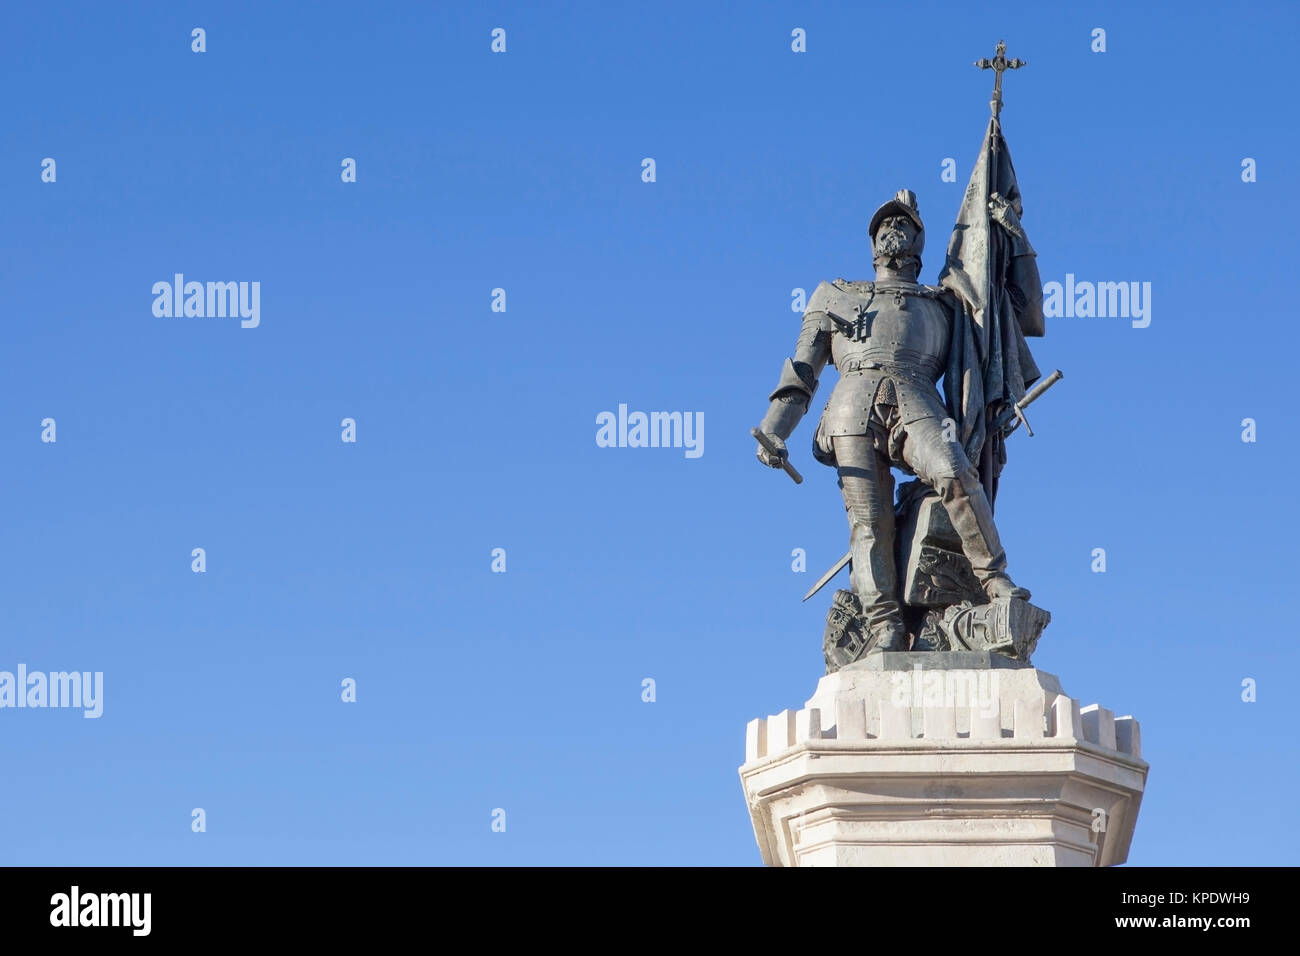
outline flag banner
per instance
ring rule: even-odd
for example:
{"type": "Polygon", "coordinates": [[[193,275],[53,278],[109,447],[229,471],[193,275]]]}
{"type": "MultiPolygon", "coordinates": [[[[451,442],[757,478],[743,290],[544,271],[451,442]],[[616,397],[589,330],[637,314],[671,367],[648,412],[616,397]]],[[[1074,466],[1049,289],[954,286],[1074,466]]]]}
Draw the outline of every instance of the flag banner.
{"type": "Polygon", "coordinates": [[[997,478],[1006,459],[1002,432],[990,426],[998,413],[1019,401],[1040,374],[1025,340],[1027,335],[1042,335],[1042,292],[1033,252],[1018,223],[1024,207],[1009,151],[997,118],[991,116],[951,237],[938,283],[956,296],[958,306],[945,385],[949,410],[958,425],[960,439],[969,458],[977,464],[990,501],[995,497],[997,478]]]}

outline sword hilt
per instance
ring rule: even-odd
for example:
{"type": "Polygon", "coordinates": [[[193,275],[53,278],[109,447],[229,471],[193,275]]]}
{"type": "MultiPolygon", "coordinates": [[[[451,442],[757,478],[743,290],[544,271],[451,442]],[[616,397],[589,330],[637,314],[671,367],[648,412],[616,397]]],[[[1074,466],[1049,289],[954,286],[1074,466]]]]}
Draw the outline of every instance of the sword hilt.
{"type": "Polygon", "coordinates": [[[751,434],[758,442],[771,456],[780,460],[782,469],[797,484],[801,484],[803,479],[801,475],[788,460],[788,456],[782,456],[777,448],[759,428],[751,428],[751,434]]]}
{"type": "Polygon", "coordinates": [[[1064,377],[1060,370],[1056,370],[1036,385],[1018,402],[1010,409],[1003,412],[996,424],[998,428],[1004,430],[1004,434],[1009,436],[1022,422],[1032,438],[1033,434],[1022,411],[1039,398],[1058,381],[1064,377]]]}

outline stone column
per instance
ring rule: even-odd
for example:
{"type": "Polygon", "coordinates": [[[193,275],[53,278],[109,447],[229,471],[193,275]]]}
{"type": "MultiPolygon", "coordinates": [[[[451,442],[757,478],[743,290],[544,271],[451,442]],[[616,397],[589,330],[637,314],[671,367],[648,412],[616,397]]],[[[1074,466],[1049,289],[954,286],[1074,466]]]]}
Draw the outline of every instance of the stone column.
{"type": "Polygon", "coordinates": [[[1094,704],[1084,707],[1063,692],[1056,676],[995,654],[962,652],[881,654],[823,677],[805,707],[749,722],[746,735],[746,761],[739,771],[763,862],[775,866],[1108,866],[1126,861],[1149,767],[1141,758],[1139,723],[1094,704]]]}

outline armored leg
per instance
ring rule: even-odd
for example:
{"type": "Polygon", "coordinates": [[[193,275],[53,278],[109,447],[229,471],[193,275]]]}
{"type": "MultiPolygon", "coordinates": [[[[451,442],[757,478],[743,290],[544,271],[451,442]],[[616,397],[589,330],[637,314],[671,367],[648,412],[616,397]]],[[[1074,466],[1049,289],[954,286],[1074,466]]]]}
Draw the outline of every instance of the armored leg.
{"type": "Polygon", "coordinates": [[[964,551],[978,580],[990,598],[1005,597],[1019,597],[1027,599],[1030,595],[1025,589],[1016,587],[1006,573],[1006,556],[997,531],[987,497],[973,467],[956,477],[937,479],[934,486],[949,516],[951,523],[961,538],[964,551]]]}
{"type": "Polygon", "coordinates": [[[975,468],[969,461],[959,443],[945,440],[940,423],[932,418],[909,423],[903,450],[904,458],[910,468],[937,492],[955,530],[961,539],[964,552],[978,581],[990,598],[1007,597],[1029,598],[1029,592],[1016,586],[1006,573],[1007,559],[994,522],[991,508],[975,468]]]}
{"type": "Polygon", "coordinates": [[[873,651],[900,651],[906,649],[906,633],[900,613],[894,545],[893,480],[888,461],[875,450],[871,436],[842,436],[833,439],[839,479],[850,526],[850,548],[852,556],[852,586],[860,601],[866,625],[874,639],[873,651]]]}

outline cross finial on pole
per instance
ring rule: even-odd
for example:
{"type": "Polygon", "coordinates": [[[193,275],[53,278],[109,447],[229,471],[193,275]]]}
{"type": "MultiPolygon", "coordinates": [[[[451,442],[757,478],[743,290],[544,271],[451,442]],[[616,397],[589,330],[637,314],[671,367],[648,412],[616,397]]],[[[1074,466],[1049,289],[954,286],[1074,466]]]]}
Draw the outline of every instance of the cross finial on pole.
{"type": "Polygon", "coordinates": [[[1002,105],[1002,96],[1001,89],[1003,72],[1008,69],[1018,69],[1026,65],[1026,61],[1015,59],[1008,60],[1005,55],[1006,46],[1004,41],[999,40],[995,50],[995,55],[993,59],[985,58],[975,61],[975,65],[982,69],[991,69],[995,71],[995,82],[990,105],[994,117],[998,118],[1002,105]]]}

